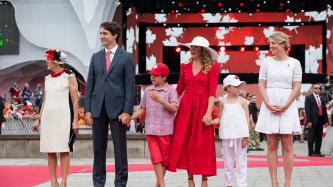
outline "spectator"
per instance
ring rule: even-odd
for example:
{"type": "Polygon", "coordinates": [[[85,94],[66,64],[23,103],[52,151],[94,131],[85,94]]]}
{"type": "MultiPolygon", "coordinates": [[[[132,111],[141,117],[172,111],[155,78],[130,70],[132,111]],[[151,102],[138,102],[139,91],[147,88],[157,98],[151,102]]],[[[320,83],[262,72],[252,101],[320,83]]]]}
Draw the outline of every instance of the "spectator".
{"type": "Polygon", "coordinates": [[[28,101],[31,102],[32,92],[28,83],[26,83],[25,82],[24,87],[21,93],[22,100],[24,105],[26,105],[27,100],[28,101]]]}
{"type": "Polygon", "coordinates": [[[36,111],[39,112],[40,110],[41,105],[43,100],[43,89],[41,84],[39,83],[38,83],[34,93],[35,103],[36,111]]]}
{"type": "Polygon", "coordinates": [[[17,85],[16,81],[10,88],[9,91],[10,95],[10,99],[15,101],[16,102],[21,103],[21,100],[19,96],[20,92],[20,90],[17,86],[17,85]]]}
{"type": "Polygon", "coordinates": [[[254,95],[250,96],[250,102],[248,106],[249,107],[250,123],[250,140],[249,142],[251,147],[249,147],[249,150],[255,150],[262,151],[265,150],[260,147],[259,134],[259,133],[254,130],[257,122],[259,109],[258,108],[256,104],[256,96],[254,95]]]}
{"type": "Polygon", "coordinates": [[[327,127],[328,125],[328,119],[326,107],[326,104],[323,98],[320,97],[320,92],[321,88],[320,84],[313,84],[312,86],[313,94],[308,95],[305,99],[305,106],[308,134],[308,151],[309,156],[322,156],[320,152],[321,148],[322,140],[323,126],[327,127]]]}
{"type": "Polygon", "coordinates": [[[4,109],[3,112],[5,120],[8,119],[12,118],[11,117],[11,111],[10,106],[11,106],[10,102],[6,101],[5,101],[4,105],[4,109]]]}
{"type": "Polygon", "coordinates": [[[25,106],[24,106],[23,110],[23,114],[22,118],[28,118],[33,119],[34,118],[34,114],[33,110],[32,105],[27,105],[25,106]]]}

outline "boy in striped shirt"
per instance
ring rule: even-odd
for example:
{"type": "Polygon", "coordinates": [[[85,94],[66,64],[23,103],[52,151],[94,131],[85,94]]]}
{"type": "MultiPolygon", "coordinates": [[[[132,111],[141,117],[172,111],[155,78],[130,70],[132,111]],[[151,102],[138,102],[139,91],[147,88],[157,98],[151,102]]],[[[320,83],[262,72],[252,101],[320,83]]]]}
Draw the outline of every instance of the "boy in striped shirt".
{"type": "Polygon", "coordinates": [[[165,187],[164,177],[166,169],[168,165],[172,134],[173,134],[174,117],[178,109],[178,96],[175,88],[167,84],[166,80],[169,74],[169,69],[165,64],[161,63],[157,63],[150,72],[152,85],[145,89],[143,97],[141,101],[140,106],[134,113],[131,118],[132,119],[138,118],[142,113],[146,112],[145,121],[145,132],[147,139],[150,155],[151,160],[154,167],[155,174],[157,178],[156,186],[161,187],[165,187]]]}

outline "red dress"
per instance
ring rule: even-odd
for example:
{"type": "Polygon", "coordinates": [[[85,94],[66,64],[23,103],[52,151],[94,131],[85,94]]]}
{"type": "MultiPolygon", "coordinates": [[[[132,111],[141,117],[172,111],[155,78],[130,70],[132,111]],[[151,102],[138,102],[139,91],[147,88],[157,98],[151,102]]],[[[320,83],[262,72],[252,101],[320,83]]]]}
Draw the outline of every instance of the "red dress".
{"type": "Polygon", "coordinates": [[[181,64],[180,77],[177,87],[177,91],[179,95],[184,94],[180,102],[177,114],[175,118],[174,131],[169,160],[168,170],[174,172],[178,169],[186,169],[190,175],[205,175],[212,176],[216,175],[216,154],[215,149],[214,126],[204,126],[202,122],[203,117],[207,110],[209,96],[215,96],[218,82],[219,66],[216,64],[212,65],[211,70],[206,73],[206,74],[201,71],[196,75],[193,74],[192,67],[192,63],[181,64]]]}

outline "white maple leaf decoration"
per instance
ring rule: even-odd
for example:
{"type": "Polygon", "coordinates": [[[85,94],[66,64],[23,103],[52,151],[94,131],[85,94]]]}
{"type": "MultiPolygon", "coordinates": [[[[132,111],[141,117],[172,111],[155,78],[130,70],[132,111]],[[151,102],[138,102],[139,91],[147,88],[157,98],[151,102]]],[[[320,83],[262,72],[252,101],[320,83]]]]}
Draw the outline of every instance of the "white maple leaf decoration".
{"type": "Polygon", "coordinates": [[[182,64],[188,62],[191,57],[191,55],[190,51],[181,51],[180,56],[180,63],[182,64]]]}
{"type": "Polygon", "coordinates": [[[313,21],[321,21],[326,20],[327,16],[327,11],[325,10],[323,11],[320,12],[320,13],[316,11],[306,12],[305,11],[305,16],[309,16],[310,17],[309,20],[309,22],[311,18],[315,20],[313,21]]]}
{"type": "Polygon", "coordinates": [[[176,27],[172,28],[169,28],[165,30],[167,36],[170,36],[169,39],[164,40],[163,42],[164,46],[177,46],[178,44],[177,37],[181,36],[183,33],[184,29],[180,27],[176,27]]]}
{"type": "Polygon", "coordinates": [[[156,57],[153,55],[149,56],[151,57],[146,57],[146,70],[151,70],[156,64],[156,57]]]}
{"type": "Polygon", "coordinates": [[[172,36],[170,38],[163,41],[163,45],[166,46],[177,46],[179,44],[176,37],[172,36]]]}
{"type": "Polygon", "coordinates": [[[268,38],[275,32],[275,28],[272,26],[268,27],[266,30],[266,27],[263,31],[264,34],[266,38],[268,38]]]}
{"type": "Polygon", "coordinates": [[[126,34],[127,38],[126,36],[126,51],[132,53],[133,53],[133,48],[135,41],[135,32],[133,28],[132,27],[128,29],[127,28],[126,34]]]}
{"type": "Polygon", "coordinates": [[[260,66],[263,61],[263,60],[267,58],[267,55],[269,51],[259,51],[259,53],[258,51],[259,55],[258,59],[255,60],[256,64],[256,65],[260,66]]]}
{"type": "Polygon", "coordinates": [[[309,49],[306,49],[305,52],[305,72],[308,73],[318,73],[318,69],[319,65],[318,60],[321,60],[322,58],[322,46],[321,44],[319,48],[317,48],[314,46],[310,45],[309,49]]]}
{"type": "Polygon", "coordinates": [[[329,39],[330,39],[331,35],[331,30],[327,29],[327,33],[326,38],[329,39]]]}
{"type": "Polygon", "coordinates": [[[146,43],[150,45],[150,44],[154,43],[154,42],[156,39],[156,34],[153,34],[151,30],[149,28],[146,32],[146,43]]]}
{"type": "Polygon", "coordinates": [[[247,36],[246,35],[244,44],[247,45],[253,45],[254,43],[254,37],[252,36],[247,36]]]}
{"type": "Polygon", "coordinates": [[[327,4],[327,15],[328,17],[333,16],[333,10],[331,9],[331,5],[329,4],[327,4]]]}
{"type": "Polygon", "coordinates": [[[136,26],[135,31],[135,37],[136,41],[139,41],[139,28],[140,27],[136,26]]]}
{"type": "Polygon", "coordinates": [[[224,35],[228,34],[233,28],[220,27],[216,32],[216,37],[221,40],[224,39],[224,35]]]}
{"type": "Polygon", "coordinates": [[[127,16],[131,15],[132,11],[132,8],[129,8],[126,12],[126,14],[127,16]]]}
{"type": "Polygon", "coordinates": [[[220,22],[227,23],[232,23],[237,22],[239,21],[234,18],[231,18],[229,14],[227,14],[223,16],[219,13],[217,13],[214,15],[210,13],[204,13],[203,15],[202,13],[203,20],[207,22],[208,23],[216,23],[220,22]]]}
{"type": "Polygon", "coordinates": [[[223,16],[222,21],[220,22],[227,23],[234,23],[239,21],[235,19],[230,17],[228,13],[227,15],[223,16]]]}
{"type": "Polygon", "coordinates": [[[167,36],[171,36],[178,37],[183,34],[183,30],[185,30],[181,27],[172,27],[174,28],[169,28],[165,30],[167,36]]]}
{"type": "Polygon", "coordinates": [[[222,17],[223,16],[219,13],[217,13],[214,15],[210,13],[204,13],[203,15],[202,13],[203,20],[204,20],[208,23],[215,23],[220,22],[220,21],[222,17]]]}
{"type": "Polygon", "coordinates": [[[155,21],[158,23],[166,22],[167,21],[166,14],[155,14],[155,21]]]}
{"type": "MultiPolygon", "coordinates": [[[[285,22],[301,22],[301,19],[293,19],[295,18],[291,16],[287,16],[287,20],[286,18],[285,22]]],[[[295,30],[296,34],[297,32],[297,30],[296,29],[300,26],[284,26],[284,28],[288,29],[290,31],[295,30]]]]}
{"type": "Polygon", "coordinates": [[[226,51],[219,51],[217,61],[217,63],[226,63],[230,58],[231,57],[224,52],[226,51]]]}

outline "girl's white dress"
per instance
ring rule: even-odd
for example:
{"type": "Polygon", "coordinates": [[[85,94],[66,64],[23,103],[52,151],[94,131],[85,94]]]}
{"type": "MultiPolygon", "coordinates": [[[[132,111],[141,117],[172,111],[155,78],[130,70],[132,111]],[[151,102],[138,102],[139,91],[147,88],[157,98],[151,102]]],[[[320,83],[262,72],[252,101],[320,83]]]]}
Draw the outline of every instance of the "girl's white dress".
{"type": "Polygon", "coordinates": [[[224,140],[229,139],[234,139],[246,137],[249,137],[249,132],[247,120],[245,111],[243,109],[240,103],[239,98],[238,99],[236,103],[227,103],[227,97],[223,98],[224,103],[222,112],[221,117],[219,132],[220,139],[224,140]]]}
{"type": "MultiPolygon", "coordinates": [[[[284,61],[275,61],[272,57],[268,57],[262,62],[259,73],[259,79],[267,81],[266,88],[266,92],[269,102],[273,105],[283,105],[288,99],[291,94],[292,90],[292,81],[302,81],[302,71],[300,63],[298,60],[291,57],[284,61]]],[[[257,123],[255,129],[256,131],[267,134],[300,134],[302,133],[299,119],[298,110],[296,99],[284,112],[276,114],[271,112],[266,106],[264,102],[262,103],[257,123]]]]}

